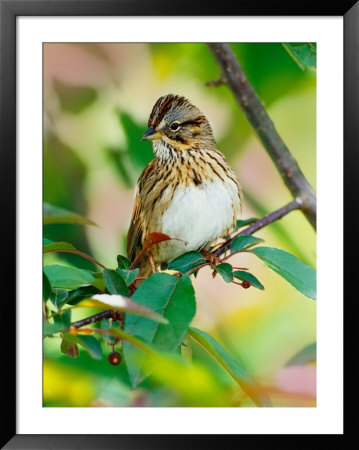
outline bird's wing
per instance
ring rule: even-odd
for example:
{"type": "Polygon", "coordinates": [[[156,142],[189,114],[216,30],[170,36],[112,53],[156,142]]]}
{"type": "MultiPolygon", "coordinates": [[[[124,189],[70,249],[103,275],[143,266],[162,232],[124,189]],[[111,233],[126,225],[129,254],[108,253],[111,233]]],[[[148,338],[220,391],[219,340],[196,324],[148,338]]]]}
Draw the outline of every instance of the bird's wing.
{"type": "Polygon", "coordinates": [[[138,180],[134,206],[130,226],[127,237],[127,256],[129,260],[133,262],[142,249],[142,244],[145,222],[145,204],[148,204],[146,185],[155,169],[155,158],[146,166],[138,180]]]}
{"type": "Polygon", "coordinates": [[[142,240],[142,234],[143,234],[141,217],[141,201],[138,188],[137,190],[135,200],[135,202],[130,225],[127,237],[127,257],[132,263],[141,250],[142,246],[141,242],[142,240]]]}

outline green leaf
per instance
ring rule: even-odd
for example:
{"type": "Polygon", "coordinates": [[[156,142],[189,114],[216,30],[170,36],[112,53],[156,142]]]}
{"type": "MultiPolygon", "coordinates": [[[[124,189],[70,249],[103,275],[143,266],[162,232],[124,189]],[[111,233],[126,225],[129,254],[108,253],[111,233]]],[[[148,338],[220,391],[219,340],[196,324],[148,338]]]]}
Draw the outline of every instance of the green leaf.
{"type": "Polygon", "coordinates": [[[87,259],[100,266],[103,267],[102,264],[93,259],[93,258],[85,253],[78,250],[71,244],[67,242],[61,241],[63,242],[55,242],[45,238],[43,240],[43,253],[56,252],[63,252],[72,253],[82,257],[83,258],[87,259]]]}
{"type": "Polygon", "coordinates": [[[53,316],[54,323],[60,325],[62,329],[64,329],[68,328],[71,324],[71,310],[69,309],[67,310],[62,312],[58,314],[55,313],[53,316]]]}
{"type": "Polygon", "coordinates": [[[239,279],[242,281],[247,281],[251,283],[251,285],[261,290],[264,290],[264,287],[254,275],[246,271],[236,270],[233,274],[235,278],[239,279]]]}
{"type": "Polygon", "coordinates": [[[94,222],[82,216],[75,213],[59,207],[54,206],[50,204],[44,202],[43,207],[43,224],[45,225],[59,223],[78,224],[85,225],[89,225],[98,226],[94,222]]]}
{"type": "Polygon", "coordinates": [[[44,317],[43,324],[43,337],[51,336],[63,330],[63,325],[61,322],[55,323],[51,323],[47,320],[44,317]]]}
{"type": "Polygon", "coordinates": [[[63,111],[75,114],[81,113],[85,109],[92,105],[96,100],[98,96],[96,91],[93,87],[72,85],[63,83],[56,79],[54,79],[54,88],[59,98],[61,107],[63,111]]]}
{"type": "Polygon", "coordinates": [[[137,315],[148,318],[161,323],[167,324],[168,320],[148,307],[132,300],[131,298],[122,295],[114,294],[116,295],[108,294],[99,294],[92,296],[92,298],[83,300],[77,305],[80,307],[93,307],[107,309],[111,309],[115,310],[129,313],[137,315]]]}
{"type": "Polygon", "coordinates": [[[308,363],[315,362],[316,360],[316,342],[314,342],[302,348],[299,352],[298,352],[287,362],[286,366],[299,365],[304,365],[308,363]]]}
{"type": "Polygon", "coordinates": [[[99,293],[98,289],[91,285],[92,286],[86,286],[78,288],[69,292],[69,294],[66,303],[73,305],[75,305],[82,300],[87,298],[91,298],[94,295],[99,293]]]}
{"type": "Polygon", "coordinates": [[[95,280],[91,282],[91,285],[98,289],[99,290],[103,292],[106,290],[106,285],[104,280],[102,279],[104,278],[95,278],[95,280]]]}
{"type": "Polygon", "coordinates": [[[76,344],[80,345],[89,353],[92,358],[97,359],[102,359],[102,352],[101,347],[98,340],[92,335],[80,334],[64,333],[63,338],[67,341],[76,344]]]}
{"type": "Polygon", "coordinates": [[[61,344],[60,348],[61,352],[71,357],[71,358],[75,358],[79,356],[79,350],[77,344],[70,342],[64,338],[63,338],[61,342],[61,344]]]}
{"type": "Polygon", "coordinates": [[[180,256],[169,263],[168,268],[170,270],[175,270],[182,273],[186,273],[197,266],[206,262],[207,261],[201,253],[195,251],[191,251],[180,256]]]}
{"type": "Polygon", "coordinates": [[[235,229],[238,229],[245,226],[250,224],[258,220],[258,219],[253,217],[248,219],[242,220],[237,220],[235,229]]]}
{"type": "Polygon", "coordinates": [[[285,279],[298,290],[309,298],[316,299],[316,271],[298,259],[293,255],[283,250],[269,247],[259,247],[251,250],[252,254],[253,253],[266,263],[266,265],[285,279]]]}
{"type": "Polygon", "coordinates": [[[43,272],[43,300],[45,301],[52,297],[51,296],[53,292],[51,288],[50,282],[45,272],[43,272]]]}
{"type": "MultiPolygon", "coordinates": [[[[130,314],[126,316],[125,325],[126,332],[136,336],[151,344],[153,344],[160,350],[173,352],[178,349],[186,335],[189,325],[195,314],[196,308],[194,290],[189,276],[185,275],[178,277],[163,273],[155,273],[146,279],[138,288],[131,298],[137,302],[147,306],[159,314],[165,317],[170,323],[166,325],[156,323],[146,318],[135,316],[130,314]]],[[[138,350],[131,345],[124,343],[124,350],[125,360],[132,385],[135,386],[146,377],[147,373],[143,371],[140,365],[138,365],[138,350]]]]}
{"type": "Polygon", "coordinates": [[[59,250],[76,250],[74,246],[71,244],[67,242],[55,242],[45,238],[43,240],[43,253],[47,252],[59,250]]]}
{"type": "Polygon", "coordinates": [[[233,269],[231,265],[227,263],[222,263],[216,266],[213,266],[214,270],[216,270],[222,277],[225,282],[229,283],[233,281],[233,269]]]}
{"type": "Polygon", "coordinates": [[[251,246],[263,241],[262,239],[255,237],[251,235],[240,235],[235,238],[231,244],[230,248],[231,252],[232,253],[244,250],[251,246]]]}
{"type": "Polygon", "coordinates": [[[128,297],[129,295],[129,290],[125,281],[123,277],[115,270],[108,269],[104,269],[103,274],[103,278],[106,284],[106,287],[109,293],[114,295],[116,294],[120,294],[128,297]]]}
{"type": "Polygon", "coordinates": [[[51,296],[51,300],[55,307],[59,310],[60,310],[63,305],[67,302],[68,296],[69,294],[67,290],[63,289],[54,289],[52,294],[51,296]]]}
{"type": "Polygon", "coordinates": [[[316,68],[316,43],[283,43],[284,47],[290,55],[303,71],[306,68],[313,70],[317,69],[316,68]]]}
{"type": "Polygon", "coordinates": [[[254,402],[258,406],[271,406],[270,399],[262,390],[255,378],[230,355],[210,336],[206,333],[196,328],[191,327],[189,330],[189,336],[202,346],[223,368],[241,387],[254,402]]]}
{"type": "Polygon", "coordinates": [[[138,275],[139,271],[139,269],[138,268],[131,270],[129,270],[118,268],[116,270],[121,276],[125,281],[127,285],[128,286],[133,283],[133,282],[138,275]]]}
{"type": "Polygon", "coordinates": [[[131,264],[130,260],[129,260],[125,257],[121,255],[119,255],[118,254],[117,259],[118,268],[127,270],[130,268],[131,264]]]}
{"type": "MultiPolygon", "coordinates": [[[[296,255],[304,262],[308,263],[307,256],[303,250],[303,248],[293,237],[292,232],[289,232],[287,228],[282,221],[278,220],[270,223],[270,229],[276,234],[277,238],[284,242],[285,240],[287,249],[292,253],[296,255]]],[[[247,202],[256,213],[261,217],[266,216],[270,212],[258,199],[253,197],[249,191],[247,191],[243,194],[247,202]]]]}
{"type": "Polygon", "coordinates": [[[44,271],[48,278],[51,284],[52,288],[73,289],[77,288],[77,287],[90,284],[95,278],[90,271],[62,265],[55,264],[53,265],[48,265],[44,266],[44,271]]]}

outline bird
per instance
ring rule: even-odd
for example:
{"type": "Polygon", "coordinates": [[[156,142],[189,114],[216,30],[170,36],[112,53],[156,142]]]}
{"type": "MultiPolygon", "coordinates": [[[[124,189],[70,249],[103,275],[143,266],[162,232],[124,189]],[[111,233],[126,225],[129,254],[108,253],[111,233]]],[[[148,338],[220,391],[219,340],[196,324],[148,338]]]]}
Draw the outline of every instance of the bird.
{"type": "Polygon", "coordinates": [[[138,259],[136,264],[139,268],[138,277],[144,279],[160,267],[165,268],[171,261],[185,253],[192,251],[198,251],[207,256],[211,248],[219,238],[226,236],[234,227],[243,203],[243,194],[238,178],[223,154],[218,150],[211,126],[206,116],[184,96],[172,94],[162,95],[155,103],[148,121],[148,128],[142,137],[143,141],[147,140],[152,142],[154,157],[144,169],[137,181],[133,211],[127,237],[127,257],[132,263],[138,259]],[[154,245],[139,258],[144,249],[146,237],[152,233],[162,233],[172,238],[154,245]]]}

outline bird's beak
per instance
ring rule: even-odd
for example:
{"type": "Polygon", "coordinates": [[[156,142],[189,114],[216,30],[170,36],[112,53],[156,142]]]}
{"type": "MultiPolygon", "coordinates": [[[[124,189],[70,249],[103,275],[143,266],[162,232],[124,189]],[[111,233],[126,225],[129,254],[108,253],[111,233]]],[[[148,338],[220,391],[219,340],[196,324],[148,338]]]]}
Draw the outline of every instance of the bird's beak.
{"type": "Polygon", "coordinates": [[[161,133],[160,133],[156,131],[155,130],[153,126],[150,126],[142,137],[141,140],[157,140],[161,139],[161,133]]]}

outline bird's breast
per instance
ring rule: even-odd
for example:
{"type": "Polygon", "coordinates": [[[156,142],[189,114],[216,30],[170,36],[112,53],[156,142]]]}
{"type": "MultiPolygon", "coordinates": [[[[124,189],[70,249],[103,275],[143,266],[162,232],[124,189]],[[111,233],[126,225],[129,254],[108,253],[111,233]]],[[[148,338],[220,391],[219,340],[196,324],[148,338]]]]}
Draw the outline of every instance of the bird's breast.
{"type": "Polygon", "coordinates": [[[240,207],[240,200],[236,184],[230,180],[225,183],[221,180],[202,182],[197,186],[177,186],[169,205],[157,219],[157,229],[170,236],[185,241],[171,241],[167,243],[162,243],[160,247],[160,259],[167,262],[186,252],[205,248],[229,231],[233,224],[240,207]]]}

